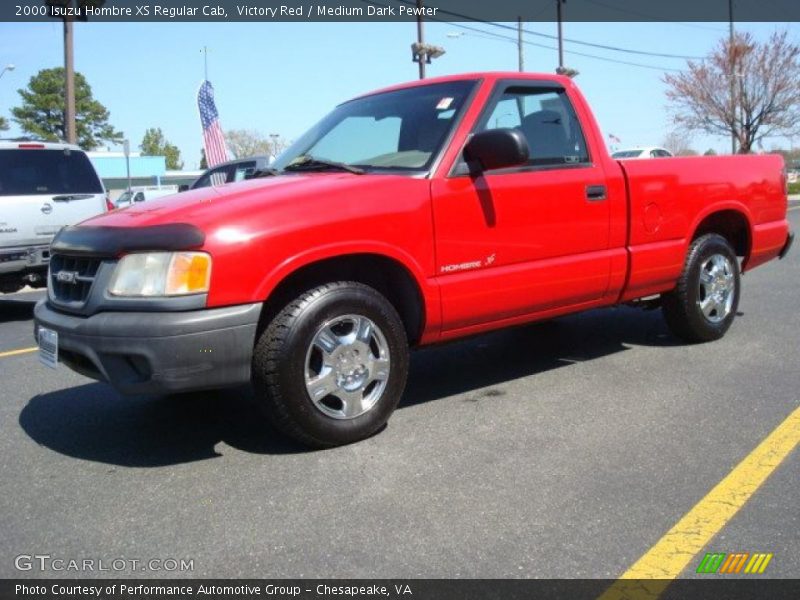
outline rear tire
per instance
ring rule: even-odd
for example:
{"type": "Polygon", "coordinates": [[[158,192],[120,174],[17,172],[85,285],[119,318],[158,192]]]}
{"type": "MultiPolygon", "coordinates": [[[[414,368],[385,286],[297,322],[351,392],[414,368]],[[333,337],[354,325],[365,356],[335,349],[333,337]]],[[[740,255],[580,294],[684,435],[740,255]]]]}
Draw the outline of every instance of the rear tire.
{"type": "Polygon", "coordinates": [[[739,301],[741,285],[738,260],[730,243],[723,237],[714,233],[704,235],[693,241],[689,248],[683,271],[674,290],[664,295],[662,309],[669,328],[673,334],[685,341],[692,343],[712,341],[722,338],[735,318],[739,301]]]}
{"type": "Polygon", "coordinates": [[[253,359],[253,381],[257,400],[273,424],[282,432],[308,446],[322,448],[347,444],[367,438],[383,427],[398,404],[406,383],[409,351],[405,330],[397,311],[382,295],[372,288],[356,282],[337,282],[322,285],[302,294],[283,308],[270,322],[256,343],[253,359]]]}

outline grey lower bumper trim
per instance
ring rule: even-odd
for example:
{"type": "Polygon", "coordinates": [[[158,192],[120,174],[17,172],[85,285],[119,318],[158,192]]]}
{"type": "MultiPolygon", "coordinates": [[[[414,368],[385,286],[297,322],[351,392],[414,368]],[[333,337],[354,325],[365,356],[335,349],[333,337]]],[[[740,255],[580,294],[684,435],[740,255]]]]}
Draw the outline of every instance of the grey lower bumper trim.
{"type": "Polygon", "coordinates": [[[260,303],[182,312],[104,312],[85,318],[53,311],[44,300],[37,303],[34,311],[36,327],[44,327],[58,331],[60,361],[84,375],[108,382],[122,394],[167,393],[232,386],[249,382],[252,353],[261,307],[260,303]]]}
{"type": "Polygon", "coordinates": [[[794,236],[795,238],[794,232],[790,231],[787,236],[787,239],[784,245],[779,254],[779,259],[783,259],[791,248],[794,241],[794,236]]]}

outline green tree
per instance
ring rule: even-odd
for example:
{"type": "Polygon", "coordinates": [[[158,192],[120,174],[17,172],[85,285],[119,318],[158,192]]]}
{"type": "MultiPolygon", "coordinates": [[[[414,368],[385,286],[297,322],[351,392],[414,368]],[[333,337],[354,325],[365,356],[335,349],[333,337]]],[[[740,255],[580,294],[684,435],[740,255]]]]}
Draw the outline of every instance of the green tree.
{"type": "Polygon", "coordinates": [[[208,169],[208,166],[204,148],[201,148],[201,158],[200,160],[199,169],[204,170],[208,169]]]}
{"type": "Polygon", "coordinates": [[[715,156],[718,154],[717,153],[713,148],[709,148],[709,149],[705,151],[704,156],[715,156]]]}
{"type": "Polygon", "coordinates": [[[179,149],[165,138],[160,128],[148,128],[145,133],[142,142],[139,146],[144,156],[164,156],[166,159],[166,168],[172,170],[179,170],[183,168],[179,149]]]}
{"type": "MultiPolygon", "coordinates": [[[[30,79],[27,89],[18,90],[22,100],[22,105],[11,109],[14,119],[25,133],[43,139],[55,141],[65,138],[65,122],[64,69],[59,67],[50,69],[43,69],[30,79]]],[[[82,74],[75,72],[76,129],[78,145],[88,150],[96,148],[104,141],[119,143],[122,138],[122,133],[114,129],[109,122],[109,111],[93,97],[91,88],[82,74]]]]}
{"type": "Polygon", "coordinates": [[[4,117],[0,116],[0,131],[6,131],[10,128],[7,121],[4,117]]]}

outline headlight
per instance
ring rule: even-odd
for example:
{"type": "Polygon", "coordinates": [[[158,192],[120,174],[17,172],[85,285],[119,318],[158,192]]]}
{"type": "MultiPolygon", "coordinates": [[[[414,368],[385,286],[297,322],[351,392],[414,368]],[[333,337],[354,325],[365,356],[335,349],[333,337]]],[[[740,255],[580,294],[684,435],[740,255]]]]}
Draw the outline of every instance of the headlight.
{"type": "Polygon", "coordinates": [[[211,256],[201,252],[153,252],[130,254],[123,257],[117,265],[109,285],[109,293],[116,296],[174,296],[208,292],[211,272],[211,256]]]}

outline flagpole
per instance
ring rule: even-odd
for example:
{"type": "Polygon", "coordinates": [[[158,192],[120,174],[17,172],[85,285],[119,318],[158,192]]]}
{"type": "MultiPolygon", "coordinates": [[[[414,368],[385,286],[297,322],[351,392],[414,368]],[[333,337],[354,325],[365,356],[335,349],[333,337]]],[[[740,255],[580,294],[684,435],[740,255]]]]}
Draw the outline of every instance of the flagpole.
{"type": "Polygon", "coordinates": [[[208,79],[208,73],[207,52],[207,46],[204,46],[202,51],[204,55],[204,80],[207,81],[208,79]]]}

